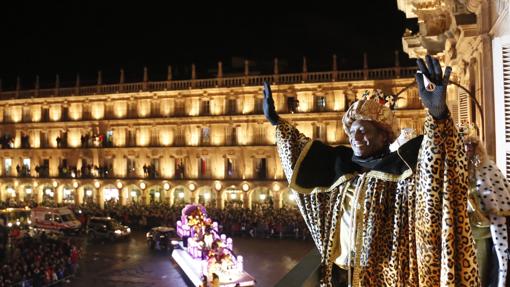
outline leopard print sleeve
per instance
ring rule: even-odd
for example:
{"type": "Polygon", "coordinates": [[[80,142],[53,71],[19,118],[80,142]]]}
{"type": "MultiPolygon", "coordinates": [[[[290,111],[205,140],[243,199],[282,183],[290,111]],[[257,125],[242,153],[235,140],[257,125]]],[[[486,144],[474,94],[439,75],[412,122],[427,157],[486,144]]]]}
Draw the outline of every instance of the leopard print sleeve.
{"type": "Polygon", "coordinates": [[[300,133],[298,129],[293,126],[288,122],[282,119],[281,118],[276,128],[276,133],[275,133],[277,148],[280,158],[283,170],[289,182],[290,182],[292,177],[293,169],[300,154],[304,147],[311,139],[300,133]]]}
{"type": "Polygon", "coordinates": [[[480,286],[474,244],[467,214],[467,193],[468,189],[467,170],[467,161],[462,141],[451,118],[444,120],[435,120],[429,114],[425,121],[425,134],[419,154],[416,175],[416,183],[415,210],[412,221],[414,221],[416,242],[416,256],[421,259],[418,265],[419,286],[480,286]]]}

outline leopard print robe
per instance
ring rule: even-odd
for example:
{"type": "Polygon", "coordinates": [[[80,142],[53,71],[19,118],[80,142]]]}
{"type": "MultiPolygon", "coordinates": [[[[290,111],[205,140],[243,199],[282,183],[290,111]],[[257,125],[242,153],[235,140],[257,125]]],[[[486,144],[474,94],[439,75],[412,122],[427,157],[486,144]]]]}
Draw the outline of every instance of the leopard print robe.
{"type": "MultiPolygon", "coordinates": [[[[337,265],[352,271],[351,286],[480,286],[474,244],[467,214],[467,162],[462,143],[451,118],[439,122],[428,115],[425,122],[425,133],[414,165],[403,172],[395,174],[373,170],[366,172],[345,168],[331,180],[331,167],[329,158],[343,155],[344,149],[315,166],[316,170],[310,169],[312,176],[299,172],[306,160],[313,154],[312,141],[282,119],[276,129],[277,147],[284,171],[289,181],[291,190],[297,194],[296,201],[321,256],[321,273],[320,286],[332,286],[332,270],[336,260],[337,265]],[[300,177],[320,178],[322,173],[327,179],[314,186],[304,184],[300,177]],[[348,255],[347,266],[341,266],[337,260],[342,253],[348,255]],[[340,230],[343,218],[350,218],[350,228],[340,230]],[[341,243],[349,241],[349,245],[341,243]]],[[[337,159],[335,169],[339,165],[337,159]]]]}

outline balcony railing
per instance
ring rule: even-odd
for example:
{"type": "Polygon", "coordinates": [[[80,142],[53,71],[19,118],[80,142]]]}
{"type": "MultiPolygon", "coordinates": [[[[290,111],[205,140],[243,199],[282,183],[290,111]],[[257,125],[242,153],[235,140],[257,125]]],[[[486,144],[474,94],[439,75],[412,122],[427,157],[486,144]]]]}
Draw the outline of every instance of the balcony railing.
{"type": "Polygon", "coordinates": [[[391,68],[367,69],[344,71],[333,71],[283,74],[231,77],[206,79],[163,81],[111,84],[109,85],[100,85],[77,87],[78,86],[44,89],[36,89],[5,91],[0,91],[0,100],[14,99],[19,98],[54,97],[85,95],[122,93],[133,93],[143,91],[182,90],[193,88],[200,89],[223,87],[261,86],[265,81],[276,84],[285,84],[342,81],[376,80],[414,77],[416,71],[416,67],[393,67],[391,68]]]}

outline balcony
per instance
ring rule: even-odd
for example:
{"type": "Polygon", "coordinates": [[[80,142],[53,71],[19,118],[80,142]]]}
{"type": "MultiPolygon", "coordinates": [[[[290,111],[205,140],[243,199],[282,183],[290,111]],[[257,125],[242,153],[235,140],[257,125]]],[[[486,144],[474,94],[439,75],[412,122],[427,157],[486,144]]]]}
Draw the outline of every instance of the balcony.
{"type": "MultiPolygon", "coordinates": [[[[390,68],[349,70],[345,71],[335,71],[315,72],[263,75],[236,77],[228,77],[208,79],[200,79],[184,80],[125,83],[106,85],[83,86],[63,87],[47,89],[38,89],[3,91],[0,92],[0,100],[55,97],[82,96],[103,94],[124,93],[137,93],[141,91],[187,90],[191,88],[202,89],[226,87],[261,86],[266,81],[271,83],[280,84],[289,84],[346,81],[377,80],[401,78],[413,78],[416,71],[416,67],[392,67],[390,68]]],[[[45,120],[44,113],[43,120],[45,120]]]]}

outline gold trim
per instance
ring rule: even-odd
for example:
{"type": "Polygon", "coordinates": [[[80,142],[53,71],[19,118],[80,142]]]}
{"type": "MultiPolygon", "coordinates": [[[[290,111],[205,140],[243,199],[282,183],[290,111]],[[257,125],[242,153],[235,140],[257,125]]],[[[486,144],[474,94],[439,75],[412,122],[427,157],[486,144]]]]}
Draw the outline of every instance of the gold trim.
{"type": "Polygon", "coordinates": [[[407,169],[400,175],[396,175],[380,171],[370,171],[367,173],[367,177],[371,178],[375,178],[387,181],[397,182],[401,180],[403,180],[413,175],[413,171],[411,169],[407,169]]]}

